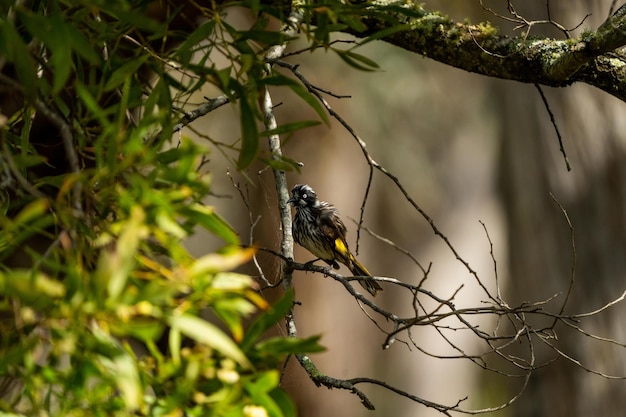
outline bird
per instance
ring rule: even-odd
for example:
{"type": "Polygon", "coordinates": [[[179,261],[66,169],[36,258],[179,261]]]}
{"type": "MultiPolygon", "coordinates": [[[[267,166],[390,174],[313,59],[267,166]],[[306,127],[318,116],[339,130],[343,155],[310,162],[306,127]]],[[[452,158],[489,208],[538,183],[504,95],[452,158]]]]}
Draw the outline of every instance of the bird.
{"type": "Polygon", "coordinates": [[[293,221],[293,236],[296,242],[318,258],[324,261],[335,269],[339,268],[338,262],[344,264],[357,277],[369,277],[358,281],[372,296],[376,296],[378,291],[382,291],[382,287],[374,280],[369,272],[362,264],[358,262],[354,255],[350,252],[346,238],[347,229],[339,215],[339,211],[330,203],[319,200],[316,193],[308,184],[296,184],[291,191],[291,196],[287,202],[293,205],[296,211],[293,221]]]}

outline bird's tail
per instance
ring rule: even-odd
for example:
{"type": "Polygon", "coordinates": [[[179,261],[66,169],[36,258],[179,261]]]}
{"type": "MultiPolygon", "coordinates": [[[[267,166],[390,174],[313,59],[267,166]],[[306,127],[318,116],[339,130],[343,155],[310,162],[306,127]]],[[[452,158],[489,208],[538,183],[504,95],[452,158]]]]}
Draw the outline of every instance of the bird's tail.
{"type": "MultiPolygon", "coordinates": [[[[354,276],[365,277],[372,277],[368,270],[361,264],[359,263],[349,250],[346,243],[341,239],[339,238],[335,240],[334,245],[335,252],[338,256],[336,259],[347,266],[353,274],[354,276]]],[[[368,291],[372,296],[376,296],[378,291],[382,291],[382,287],[377,282],[371,278],[364,278],[359,280],[360,285],[368,291]]]]}
{"type": "MultiPolygon", "coordinates": [[[[370,277],[372,276],[366,268],[356,260],[356,259],[350,252],[349,256],[350,262],[349,268],[354,275],[355,276],[366,276],[370,277]]],[[[382,287],[374,280],[370,278],[365,278],[365,279],[358,280],[362,287],[366,289],[372,296],[376,296],[378,291],[382,291],[382,287]]]]}

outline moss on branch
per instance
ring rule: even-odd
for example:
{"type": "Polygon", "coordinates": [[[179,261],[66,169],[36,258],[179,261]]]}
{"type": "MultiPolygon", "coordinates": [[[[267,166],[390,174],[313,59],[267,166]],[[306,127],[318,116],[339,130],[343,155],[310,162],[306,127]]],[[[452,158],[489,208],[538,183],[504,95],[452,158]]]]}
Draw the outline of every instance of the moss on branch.
{"type": "Polygon", "coordinates": [[[377,13],[366,14],[362,20],[367,30],[350,32],[359,37],[366,37],[400,24],[406,25],[410,30],[392,33],[382,39],[386,42],[463,70],[492,77],[555,87],[562,87],[578,81],[600,88],[626,102],[626,56],[618,49],[626,44],[626,16],[616,13],[596,31],[586,32],[577,38],[562,40],[522,35],[514,37],[499,34],[498,28],[488,22],[475,24],[455,21],[437,11],[429,11],[419,4],[411,2],[391,2],[387,3],[377,2],[375,6],[377,13]]]}

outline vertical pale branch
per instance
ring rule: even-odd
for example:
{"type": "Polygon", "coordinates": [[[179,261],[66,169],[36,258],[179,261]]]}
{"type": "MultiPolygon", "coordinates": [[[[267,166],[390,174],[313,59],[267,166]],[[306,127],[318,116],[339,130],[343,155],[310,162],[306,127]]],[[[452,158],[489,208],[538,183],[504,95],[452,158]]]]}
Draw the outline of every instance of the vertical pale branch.
{"type": "MultiPolygon", "coordinates": [[[[288,202],[289,194],[286,176],[284,171],[274,168],[273,171],[278,199],[278,207],[280,215],[282,234],[280,253],[287,259],[293,259],[293,245],[291,213],[288,202]]],[[[270,94],[265,86],[261,100],[265,126],[268,130],[277,128],[275,116],[273,112],[273,106],[270,94]]],[[[281,259],[281,267],[283,287],[286,291],[292,289],[292,268],[285,259],[281,259]]],[[[269,136],[269,145],[272,159],[277,160],[281,158],[282,152],[279,135],[274,134],[269,136]]],[[[289,336],[297,337],[297,331],[292,308],[289,312],[287,318],[287,331],[289,336]]]]}
{"type": "MultiPolygon", "coordinates": [[[[288,204],[289,194],[286,176],[285,172],[279,169],[274,168],[273,171],[278,199],[278,207],[280,215],[281,227],[283,232],[280,249],[281,254],[288,259],[293,259],[293,240],[291,230],[292,226],[290,209],[288,204]]],[[[266,87],[262,93],[261,102],[264,119],[264,123],[267,130],[271,130],[276,128],[277,124],[275,116],[273,112],[273,105],[270,93],[266,87]]],[[[276,133],[269,136],[269,146],[272,160],[279,160],[282,156],[282,152],[280,138],[276,133]]],[[[281,260],[283,285],[286,291],[292,287],[291,278],[291,271],[285,259],[281,260]]]]}
{"type": "MultiPolygon", "coordinates": [[[[292,267],[284,259],[293,259],[293,245],[291,211],[288,203],[289,191],[285,171],[274,168],[273,172],[276,186],[282,234],[280,251],[284,258],[280,261],[281,267],[283,286],[286,291],[292,289],[292,267]]],[[[266,86],[262,92],[261,103],[265,126],[267,130],[275,129],[277,125],[271,96],[266,86]]],[[[292,37],[295,33],[302,16],[297,12],[294,3],[294,10],[290,15],[286,24],[282,31],[288,37],[292,37]]],[[[274,134],[269,136],[269,146],[272,160],[280,160],[282,156],[281,144],[279,135],[274,134]]],[[[283,54],[287,44],[283,43],[270,48],[266,55],[266,61],[270,61],[280,58],[283,54]]],[[[297,331],[292,308],[286,317],[288,336],[297,337],[297,331]]],[[[267,63],[265,70],[268,75],[271,71],[271,64],[267,63]]]]}
{"type": "MultiPolygon", "coordinates": [[[[286,261],[286,259],[293,259],[293,245],[291,212],[288,204],[289,192],[285,172],[278,169],[273,169],[277,192],[281,225],[283,232],[281,244],[281,253],[284,257],[281,261],[283,286],[287,291],[293,287],[292,280],[293,265],[286,261]]],[[[333,378],[322,373],[307,355],[297,354],[296,358],[312,380],[317,386],[324,385],[330,389],[337,388],[349,390],[358,396],[364,406],[370,410],[374,410],[374,405],[365,394],[349,381],[333,378]]],[[[277,128],[277,124],[273,110],[273,104],[266,86],[262,93],[261,102],[265,126],[268,130],[277,128]]],[[[289,17],[286,25],[283,29],[283,33],[289,37],[295,36],[298,25],[303,18],[297,11],[297,0],[292,3],[293,10],[289,17]]],[[[271,63],[277,61],[283,54],[287,44],[273,46],[266,55],[266,74],[271,72],[271,63]]],[[[279,135],[269,135],[269,144],[272,160],[279,160],[283,157],[279,135]]],[[[292,337],[297,337],[297,327],[292,307],[286,317],[287,334],[292,337]]]]}

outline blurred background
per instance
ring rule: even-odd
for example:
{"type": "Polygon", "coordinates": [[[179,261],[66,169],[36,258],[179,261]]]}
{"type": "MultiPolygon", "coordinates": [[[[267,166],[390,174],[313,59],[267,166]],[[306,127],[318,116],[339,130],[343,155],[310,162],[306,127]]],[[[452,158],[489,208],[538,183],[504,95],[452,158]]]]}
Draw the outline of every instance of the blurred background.
{"type": "MultiPolygon", "coordinates": [[[[314,85],[351,98],[327,100],[366,142],[372,157],[394,174],[491,290],[495,288],[494,265],[482,221],[490,235],[503,297],[510,305],[545,299],[568,290],[573,260],[570,233],[563,215],[550,192],[567,211],[574,228],[576,251],[576,283],[565,313],[594,311],[623,293],[626,273],[626,224],[625,103],[591,87],[580,84],[561,89],[543,88],[560,131],[573,170],[568,172],[548,113],[535,86],[488,78],[458,70],[378,41],[356,50],[379,63],[382,71],[366,73],[348,67],[333,55],[318,51],[289,58],[314,85]]],[[[431,358],[401,339],[383,351],[384,336],[339,283],[320,275],[300,272],[295,274],[297,328],[301,336],[321,335],[327,352],[311,357],[322,372],[337,378],[374,377],[424,399],[451,405],[467,396],[462,408],[471,409],[498,406],[517,394],[522,381],[485,372],[469,361],[431,358]]],[[[425,267],[433,263],[424,287],[445,299],[463,286],[455,298],[456,307],[481,305],[486,296],[440,238],[434,235],[428,223],[410,206],[390,180],[375,171],[363,225],[412,253],[425,267]]],[[[285,155],[303,163],[301,173],[289,172],[289,184],[309,183],[321,198],[338,207],[348,227],[351,247],[356,250],[356,226],[370,171],[355,140],[334,120],[331,127],[321,126],[298,132],[284,146],[285,155]]],[[[510,407],[491,416],[621,416],[626,381],[598,376],[561,358],[534,373],[523,396],[510,407]]],[[[213,203],[240,233],[243,241],[278,250],[280,235],[275,188],[271,171],[260,166],[239,174],[215,147],[209,165],[216,195],[213,203]],[[233,185],[238,182],[249,208],[233,185]]],[[[282,385],[295,396],[300,416],[437,416],[441,414],[376,386],[359,385],[377,407],[368,412],[351,392],[315,387],[295,360],[290,362],[282,385]]],[[[517,13],[530,20],[550,17],[577,35],[585,29],[596,29],[608,16],[612,0],[534,0],[515,3],[517,13]]],[[[610,375],[626,375],[624,346],[602,342],[560,327],[558,346],[585,366],[610,375]]],[[[361,230],[357,256],[373,274],[417,284],[423,275],[413,260],[361,230]]],[[[515,25],[482,10],[479,1],[429,1],[425,5],[458,20],[491,21],[506,34],[517,35],[515,25]]],[[[226,106],[194,123],[203,136],[233,142],[239,137],[236,109],[226,106]]],[[[621,303],[581,323],[588,332],[626,343],[626,331],[621,321],[626,309],[621,303]]],[[[316,117],[293,93],[278,90],[272,92],[279,124],[316,117]]],[[[411,294],[386,284],[375,302],[399,315],[411,315],[411,294]]],[[[454,353],[435,331],[417,328],[411,336],[428,352],[443,355],[454,353]]],[[[259,261],[268,280],[279,276],[277,259],[260,253],[259,261]]],[[[486,350],[476,338],[460,332],[456,340],[468,353],[486,350]]],[[[552,25],[534,25],[530,35],[565,36],[552,25]]],[[[199,237],[189,243],[197,254],[206,253],[214,244],[199,237]]],[[[506,16],[507,1],[493,0],[483,3],[506,16]]],[[[476,318],[472,322],[487,331],[492,330],[495,320],[476,318]]],[[[557,356],[543,347],[535,352],[540,363],[557,356]]],[[[296,261],[304,262],[314,258],[305,249],[296,248],[296,261]]],[[[246,26],[246,16],[233,13],[228,17],[246,26]]],[[[279,289],[265,292],[270,299],[279,295],[279,289]]]]}

